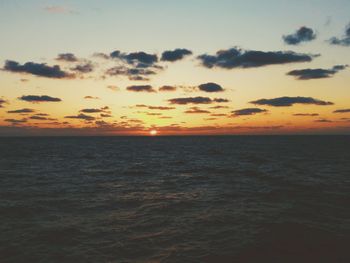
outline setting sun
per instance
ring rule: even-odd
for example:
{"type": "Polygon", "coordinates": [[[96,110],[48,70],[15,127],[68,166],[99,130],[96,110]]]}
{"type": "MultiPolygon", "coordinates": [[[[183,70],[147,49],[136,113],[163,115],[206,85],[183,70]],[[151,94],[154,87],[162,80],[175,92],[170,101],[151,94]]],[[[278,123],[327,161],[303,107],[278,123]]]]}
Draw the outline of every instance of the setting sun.
{"type": "Polygon", "coordinates": [[[157,135],[158,131],[157,133],[157,130],[151,130],[150,133],[150,135],[154,136],[157,135]]]}

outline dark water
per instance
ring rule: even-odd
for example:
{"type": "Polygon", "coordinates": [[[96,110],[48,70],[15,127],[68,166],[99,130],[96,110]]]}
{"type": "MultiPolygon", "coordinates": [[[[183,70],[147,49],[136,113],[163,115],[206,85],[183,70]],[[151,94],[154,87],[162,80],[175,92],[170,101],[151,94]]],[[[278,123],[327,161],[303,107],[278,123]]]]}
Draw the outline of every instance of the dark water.
{"type": "Polygon", "coordinates": [[[262,262],[350,262],[349,246],[350,220],[350,137],[342,136],[252,137],[151,137],[47,138],[0,138],[0,262],[243,262],[247,263],[262,262]]]}

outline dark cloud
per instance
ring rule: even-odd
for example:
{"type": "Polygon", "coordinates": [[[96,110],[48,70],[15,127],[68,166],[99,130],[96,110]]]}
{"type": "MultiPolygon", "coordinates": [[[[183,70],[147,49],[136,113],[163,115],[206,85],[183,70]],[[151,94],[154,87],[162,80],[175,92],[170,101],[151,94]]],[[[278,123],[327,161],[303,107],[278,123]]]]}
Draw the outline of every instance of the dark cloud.
{"type": "Polygon", "coordinates": [[[224,103],[229,102],[229,100],[227,99],[220,98],[217,98],[213,99],[213,102],[224,103]]]}
{"type": "Polygon", "coordinates": [[[216,55],[212,55],[204,54],[197,57],[201,62],[204,67],[211,68],[216,67],[228,69],[237,68],[245,68],[258,67],[276,64],[282,64],[300,62],[310,62],[316,55],[304,54],[297,53],[290,51],[282,51],[270,52],[247,50],[247,51],[236,48],[232,48],[227,50],[221,50],[216,53],[216,55]]]}
{"type": "Polygon", "coordinates": [[[226,116],[228,114],[220,113],[214,113],[212,114],[211,115],[211,116],[218,117],[226,116]]]}
{"type": "Polygon", "coordinates": [[[104,106],[104,107],[98,109],[96,108],[88,108],[80,110],[80,112],[85,113],[110,113],[109,108],[108,106],[104,106]]]}
{"type": "Polygon", "coordinates": [[[3,70],[16,73],[25,73],[34,75],[42,77],[53,78],[63,79],[64,78],[75,78],[74,74],[71,74],[61,70],[60,66],[56,65],[52,66],[49,66],[44,63],[39,64],[41,63],[28,62],[22,65],[15,61],[7,60],[5,63],[3,70]]]}
{"type": "Polygon", "coordinates": [[[7,113],[13,114],[28,113],[32,113],[36,111],[34,109],[24,108],[23,109],[13,110],[7,111],[7,113]]]}
{"type": "Polygon", "coordinates": [[[187,49],[177,49],[170,51],[165,51],[162,53],[161,60],[163,61],[167,61],[172,62],[183,59],[184,57],[192,54],[192,51],[191,51],[187,49]]]}
{"type": "Polygon", "coordinates": [[[95,117],[89,115],[83,114],[78,114],[80,115],[66,116],[63,118],[74,119],[80,119],[84,120],[89,121],[95,120],[95,117]]]}
{"type": "Polygon", "coordinates": [[[86,62],[85,64],[81,64],[74,66],[76,67],[71,68],[71,70],[76,72],[83,73],[89,73],[93,71],[94,69],[94,65],[90,62],[86,62]]]}
{"type": "Polygon", "coordinates": [[[8,122],[9,122],[13,124],[26,123],[27,121],[27,119],[19,119],[21,120],[15,119],[6,119],[3,121],[8,122]]]}
{"type": "Polygon", "coordinates": [[[101,99],[99,97],[93,96],[85,96],[84,99],[101,99]]]}
{"type": "Polygon", "coordinates": [[[185,111],[184,113],[191,114],[206,114],[210,113],[210,111],[204,110],[197,107],[191,107],[191,108],[185,111]]]}
{"type": "Polygon", "coordinates": [[[158,58],[156,54],[149,54],[142,51],[141,52],[123,53],[118,50],[117,50],[109,54],[111,58],[116,58],[122,60],[131,65],[133,65],[139,68],[145,68],[153,66],[158,62],[158,58]]]}
{"type": "Polygon", "coordinates": [[[293,116],[302,116],[300,117],[307,116],[319,116],[319,114],[317,113],[296,113],[298,114],[293,114],[293,116]]]}
{"type": "Polygon", "coordinates": [[[57,58],[55,59],[59,61],[72,62],[77,62],[78,60],[78,59],[74,54],[70,53],[60,53],[62,54],[58,54],[57,58]]]}
{"type": "Polygon", "coordinates": [[[149,81],[150,79],[150,78],[138,75],[134,76],[130,76],[129,77],[128,76],[129,80],[134,81],[149,81]]]}
{"type": "Polygon", "coordinates": [[[326,119],[319,119],[317,120],[313,121],[315,122],[326,123],[330,123],[333,122],[333,121],[326,119]]]}
{"type": "Polygon", "coordinates": [[[143,52],[123,53],[118,50],[110,53],[110,58],[117,60],[122,63],[118,66],[111,68],[106,71],[106,74],[110,76],[119,76],[117,75],[128,76],[129,80],[138,81],[148,81],[150,76],[154,75],[158,72],[164,68],[157,64],[158,60],[158,56],[155,54],[150,54],[143,52]]]}
{"type": "Polygon", "coordinates": [[[87,113],[100,113],[104,111],[101,109],[97,109],[91,108],[89,109],[84,109],[80,110],[80,112],[87,113]]]}
{"type": "Polygon", "coordinates": [[[155,110],[171,110],[176,108],[174,107],[160,106],[148,106],[148,109],[155,110]]]}
{"type": "Polygon", "coordinates": [[[153,70],[142,68],[129,68],[125,66],[118,66],[108,69],[106,72],[107,75],[112,76],[120,76],[118,75],[124,76],[126,76],[130,79],[128,80],[141,81],[145,81],[149,80],[148,76],[158,74],[153,70]]]}
{"type": "Polygon", "coordinates": [[[42,102],[58,102],[63,101],[59,98],[52,97],[45,95],[25,95],[20,97],[19,98],[19,99],[24,101],[37,103],[42,102]]]}
{"type": "Polygon", "coordinates": [[[152,110],[170,110],[175,109],[175,107],[161,106],[150,106],[142,104],[137,104],[139,105],[135,105],[135,107],[140,108],[146,108],[152,110]]]}
{"type": "Polygon", "coordinates": [[[54,121],[58,119],[43,117],[45,116],[32,115],[34,116],[29,117],[29,119],[36,120],[45,120],[54,121]]]}
{"type": "Polygon", "coordinates": [[[100,116],[104,118],[114,117],[110,114],[102,113],[101,113],[100,116]]]}
{"type": "Polygon", "coordinates": [[[198,89],[202,91],[209,92],[221,92],[225,90],[218,84],[211,82],[208,83],[202,84],[198,86],[198,89]]]}
{"type": "Polygon", "coordinates": [[[156,92],[151,85],[131,85],[133,86],[129,86],[126,88],[128,91],[139,92],[156,92]]]}
{"type": "Polygon", "coordinates": [[[341,38],[334,37],[329,40],[330,44],[335,45],[346,46],[350,46],[350,24],[346,27],[344,36],[341,38]]]}
{"type": "Polygon", "coordinates": [[[337,65],[330,69],[320,69],[322,68],[314,69],[308,69],[294,70],[287,73],[287,75],[293,76],[300,80],[320,79],[321,78],[329,78],[331,77],[338,72],[345,69],[349,65],[337,65]]]}
{"type": "Polygon", "coordinates": [[[299,28],[295,33],[288,35],[283,36],[283,39],[286,44],[293,45],[298,45],[303,42],[308,42],[313,40],[316,39],[316,35],[314,31],[310,28],[304,26],[304,27],[299,28]]]}
{"type": "Polygon", "coordinates": [[[0,98],[0,108],[3,108],[5,103],[6,105],[8,103],[7,100],[6,100],[2,98],[0,98]]]}
{"type": "Polygon", "coordinates": [[[333,113],[350,113],[350,109],[341,109],[333,111],[333,113]]]}
{"type": "Polygon", "coordinates": [[[177,87],[173,86],[165,85],[161,87],[159,87],[159,91],[164,92],[172,91],[176,91],[177,89],[177,87]]]}
{"type": "Polygon", "coordinates": [[[213,109],[226,109],[230,107],[226,106],[216,105],[218,106],[213,106],[209,108],[213,109]]]}
{"type": "Polygon", "coordinates": [[[202,97],[198,96],[200,97],[195,97],[177,98],[169,99],[170,104],[177,104],[181,105],[192,104],[210,104],[216,102],[221,103],[225,102],[229,102],[230,101],[226,99],[218,98],[212,99],[208,97],[202,97]]]}
{"type": "Polygon", "coordinates": [[[146,114],[150,116],[159,116],[163,114],[161,113],[153,113],[147,112],[146,114]]]}
{"type": "Polygon", "coordinates": [[[311,97],[299,97],[301,96],[295,97],[291,97],[283,96],[285,97],[281,97],[270,99],[260,99],[255,101],[251,101],[250,103],[258,105],[266,105],[278,107],[288,106],[292,106],[294,104],[305,104],[322,105],[320,106],[329,105],[333,105],[334,103],[326,101],[315,99],[311,97]]]}
{"type": "Polygon", "coordinates": [[[263,113],[267,112],[267,110],[258,108],[246,108],[242,109],[233,111],[232,110],[233,116],[239,116],[254,115],[259,113],[263,113]]]}
{"type": "Polygon", "coordinates": [[[168,100],[171,104],[178,104],[182,105],[191,104],[208,104],[212,103],[212,100],[210,98],[206,97],[189,97],[185,98],[175,98],[168,100]]]}

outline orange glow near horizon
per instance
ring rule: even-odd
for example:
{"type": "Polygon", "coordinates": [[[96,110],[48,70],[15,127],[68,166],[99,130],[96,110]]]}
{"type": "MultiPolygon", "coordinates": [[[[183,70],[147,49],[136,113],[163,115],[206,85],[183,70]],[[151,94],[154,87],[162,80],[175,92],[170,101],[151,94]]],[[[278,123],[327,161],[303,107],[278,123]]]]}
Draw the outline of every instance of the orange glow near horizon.
{"type": "Polygon", "coordinates": [[[153,130],[155,129],[152,130],[149,132],[151,136],[156,136],[158,134],[157,130],[153,130]]]}

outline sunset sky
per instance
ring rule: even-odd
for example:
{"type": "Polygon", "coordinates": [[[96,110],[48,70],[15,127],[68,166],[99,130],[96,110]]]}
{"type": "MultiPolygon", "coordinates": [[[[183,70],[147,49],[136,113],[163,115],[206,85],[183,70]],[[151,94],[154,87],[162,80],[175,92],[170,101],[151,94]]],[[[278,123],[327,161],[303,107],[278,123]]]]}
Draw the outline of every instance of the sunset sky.
{"type": "Polygon", "coordinates": [[[0,135],[147,135],[154,129],[161,135],[213,134],[350,134],[350,0],[327,1],[323,0],[269,0],[265,1],[251,0],[196,0],[172,1],[162,0],[94,1],[0,0],[0,28],[1,38],[0,61],[0,135]]]}

